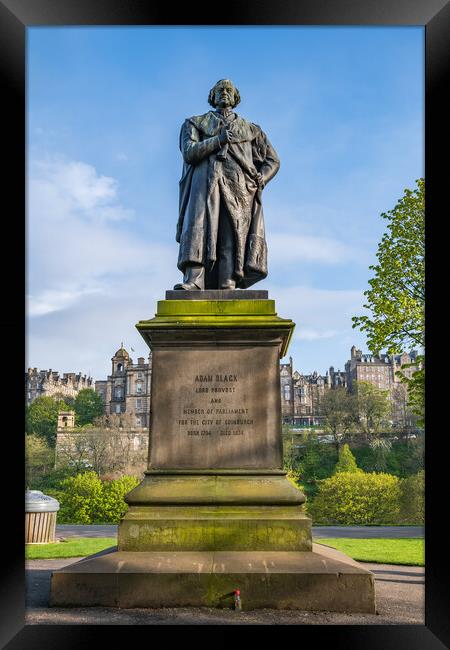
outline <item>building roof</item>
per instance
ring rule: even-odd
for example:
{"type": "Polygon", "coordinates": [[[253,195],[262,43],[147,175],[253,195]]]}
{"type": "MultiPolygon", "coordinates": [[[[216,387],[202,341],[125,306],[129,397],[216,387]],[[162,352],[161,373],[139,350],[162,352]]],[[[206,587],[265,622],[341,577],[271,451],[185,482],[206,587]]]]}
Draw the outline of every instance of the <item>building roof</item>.
{"type": "Polygon", "coordinates": [[[116,352],[114,356],[115,357],[119,357],[127,359],[130,359],[129,354],[123,346],[121,346],[116,352]]]}

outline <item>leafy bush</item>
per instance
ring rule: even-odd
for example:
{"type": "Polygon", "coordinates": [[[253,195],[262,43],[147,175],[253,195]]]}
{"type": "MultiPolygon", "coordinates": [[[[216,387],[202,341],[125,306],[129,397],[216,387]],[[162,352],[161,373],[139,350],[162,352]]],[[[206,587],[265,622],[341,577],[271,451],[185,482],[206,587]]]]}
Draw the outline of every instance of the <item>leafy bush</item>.
{"type": "MultiPolygon", "coordinates": [[[[292,470],[288,470],[286,477],[289,482],[296,488],[306,496],[306,500],[308,500],[305,490],[304,486],[300,483],[300,477],[298,471],[292,470]]],[[[302,511],[306,513],[306,503],[303,503],[301,507],[302,511]]]]}
{"type": "Polygon", "coordinates": [[[118,523],[127,511],[128,507],[124,499],[125,495],[138,485],[140,481],[137,477],[131,476],[123,476],[117,479],[103,482],[103,486],[102,517],[104,522],[109,521],[118,523]]]}
{"type": "Polygon", "coordinates": [[[62,482],[60,490],[52,491],[51,496],[55,496],[60,502],[61,507],[58,516],[58,523],[86,524],[103,523],[118,523],[128,509],[123,497],[141,481],[137,477],[129,476],[124,476],[118,479],[110,481],[102,481],[95,472],[86,472],[66,479],[62,482]]]}
{"type": "Polygon", "coordinates": [[[425,474],[424,470],[420,470],[417,474],[409,477],[401,481],[400,512],[401,522],[407,524],[417,524],[421,525],[425,523],[425,474]]]}
{"type": "Polygon", "coordinates": [[[351,472],[361,472],[362,470],[358,468],[355,457],[352,453],[348,444],[344,444],[339,451],[339,458],[337,464],[336,464],[334,473],[351,472]]]}
{"type": "Polygon", "coordinates": [[[341,472],[329,478],[321,481],[319,485],[319,491],[313,502],[309,506],[308,510],[313,519],[313,523],[351,525],[365,525],[397,523],[399,518],[400,482],[397,477],[385,473],[341,472]]]}
{"type": "Polygon", "coordinates": [[[82,474],[78,474],[74,477],[70,477],[63,481],[61,486],[62,488],[59,493],[60,509],[58,516],[59,523],[87,524],[98,523],[102,523],[100,516],[102,508],[102,498],[103,488],[101,480],[95,472],[87,472],[82,474]]]}

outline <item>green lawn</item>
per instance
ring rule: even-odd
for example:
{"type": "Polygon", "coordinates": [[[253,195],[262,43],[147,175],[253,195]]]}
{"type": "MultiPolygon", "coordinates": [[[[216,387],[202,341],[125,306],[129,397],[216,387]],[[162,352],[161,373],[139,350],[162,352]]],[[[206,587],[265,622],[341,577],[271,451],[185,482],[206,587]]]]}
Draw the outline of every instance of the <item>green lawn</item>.
{"type": "Polygon", "coordinates": [[[109,547],[117,545],[117,539],[112,537],[104,538],[70,538],[65,542],[59,542],[47,544],[27,544],[25,547],[25,555],[26,559],[56,559],[63,558],[82,557],[96,553],[109,547]]]}
{"type": "MultiPolygon", "coordinates": [[[[336,538],[316,538],[315,542],[333,547],[358,561],[391,564],[424,566],[424,540],[419,538],[391,539],[358,539],[336,538]]],[[[82,557],[96,553],[117,544],[117,539],[113,537],[106,538],[69,538],[67,542],[61,542],[50,544],[26,545],[25,552],[26,559],[52,559],[82,557]]]]}
{"type": "Polygon", "coordinates": [[[418,538],[388,539],[383,538],[373,539],[326,538],[317,538],[312,541],[332,547],[344,553],[357,561],[390,564],[421,566],[425,566],[424,549],[424,539],[418,538]]]}

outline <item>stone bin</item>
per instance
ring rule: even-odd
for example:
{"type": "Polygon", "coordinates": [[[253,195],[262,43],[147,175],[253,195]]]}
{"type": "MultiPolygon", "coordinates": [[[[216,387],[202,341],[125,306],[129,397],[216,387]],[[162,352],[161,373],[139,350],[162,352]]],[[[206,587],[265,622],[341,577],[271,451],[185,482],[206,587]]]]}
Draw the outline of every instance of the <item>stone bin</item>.
{"type": "Polygon", "coordinates": [[[27,490],[25,494],[25,543],[46,543],[55,542],[55,536],[57,512],[60,507],[59,502],[55,499],[38,490],[27,490]]]}

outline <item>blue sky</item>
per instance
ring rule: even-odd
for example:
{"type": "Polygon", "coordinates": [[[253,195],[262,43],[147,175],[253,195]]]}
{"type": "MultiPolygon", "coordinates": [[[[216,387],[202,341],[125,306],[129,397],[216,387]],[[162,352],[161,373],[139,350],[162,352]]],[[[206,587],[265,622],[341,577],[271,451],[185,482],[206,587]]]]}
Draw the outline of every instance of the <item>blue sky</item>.
{"type": "Polygon", "coordinates": [[[177,138],[184,118],[208,111],[207,94],[218,78],[231,78],[241,92],[237,113],[262,127],[281,158],[280,171],[263,192],[270,276],[252,288],[268,290],[280,316],[293,319],[297,326],[289,352],[300,372],[325,371],[330,365],[343,369],[352,344],[367,349],[364,335],[351,327],[351,316],[363,313],[364,296],[385,222],[379,215],[391,208],[424,172],[424,31],[422,27],[115,27],[27,28],[27,366],[88,373],[100,380],[110,372],[110,359],[122,340],[134,358],[147,355],[147,348],[134,326],[137,321],[154,316],[157,300],[182,277],[176,266],[178,247],[175,239],[178,205],[178,185],[182,164],[177,138]]]}

